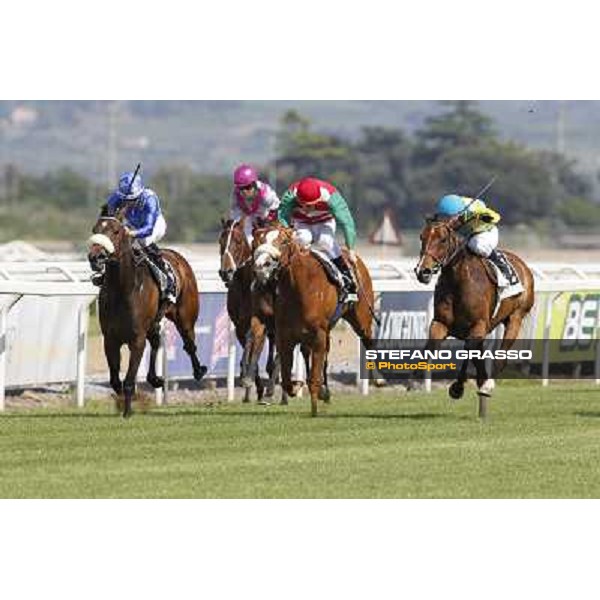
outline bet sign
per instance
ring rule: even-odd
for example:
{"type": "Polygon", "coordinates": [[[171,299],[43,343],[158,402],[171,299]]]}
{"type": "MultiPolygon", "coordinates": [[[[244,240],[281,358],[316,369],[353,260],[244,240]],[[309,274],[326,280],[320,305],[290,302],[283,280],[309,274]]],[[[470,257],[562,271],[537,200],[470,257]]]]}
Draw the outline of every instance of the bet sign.
{"type": "Polygon", "coordinates": [[[572,294],[569,300],[562,332],[561,350],[569,350],[586,349],[590,348],[591,344],[600,325],[600,294],[572,294]]]}

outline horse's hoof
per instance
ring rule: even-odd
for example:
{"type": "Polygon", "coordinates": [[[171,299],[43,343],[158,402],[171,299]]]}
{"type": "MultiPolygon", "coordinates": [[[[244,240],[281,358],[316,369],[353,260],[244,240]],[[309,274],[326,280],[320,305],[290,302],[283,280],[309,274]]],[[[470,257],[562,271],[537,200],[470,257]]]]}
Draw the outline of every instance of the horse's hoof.
{"type": "Polygon", "coordinates": [[[245,376],[240,379],[240,383],[241,387],[246,388],[250,388],[254,384],[254,380],[249,377],[245,376]]]}
{"type": "Polygon", "coordinates": [[[273,397],[275,392],[275,386],[273,385],[268,385],[265,390],[265,397],[273,397]]]}
{"type": "Polygon", "coordinates": [[[319,391],[318,398],[326,403],[329,403],[331,398],[331,394],[329,388],[325,386],[321,386],[320,390],[319,391]]]}
{"type": "Polygon", "coordinates": [[[280,405],[284,405],[285,406],[289,405],[288,399],[282,397],[280,401],[280,405]]]}
{"type": "Polygon", "coordinates": [[[477,393],[481,396],[490,397],[495,387],[495,383],[494,379],[487,379],[479,388],[477,393]]]}
{"type": "Polygon", "coordinates": [[[458,381],[454,381],[450,386],[448,390],[449,395],[452,399],[457,400],[463,397],[464,391],[464,384],[458,381]]]}
{"type": "Polygon", "coordinates": [[[122,418],[125,419],[129,419],[132,415],[132,411],[130,410],[125,410],[122,415],[122,418]]]}
{"type": "Polygon", "coordinates": [[[164,378],[157,376],[153,376],[155,377],[147,377],[147,381],[152,387],[156,389],[163,388],[165,383],[164,378]]]}
{"type": "Polygon", "coordinates": [[[194,379],[197,381],[201,381],[206,374],[208,370],[206,366],[201,366],[201,367],[195,370],[194,373],[194,379]]]}
{"type": "Polygon", "coordinates": [[[259,399],[258,401],[257,399],[257,405],[268,406],[270,406],[270,403],[267,401],[263,399],[259,399]]]}
{"type": "Polygon", "coordinates": [[[295,397],[299,391],[299,387],[293,384],[290,384],[290,385],[283,387],[284,391],[287,395],[289,397],[295,397]]]}

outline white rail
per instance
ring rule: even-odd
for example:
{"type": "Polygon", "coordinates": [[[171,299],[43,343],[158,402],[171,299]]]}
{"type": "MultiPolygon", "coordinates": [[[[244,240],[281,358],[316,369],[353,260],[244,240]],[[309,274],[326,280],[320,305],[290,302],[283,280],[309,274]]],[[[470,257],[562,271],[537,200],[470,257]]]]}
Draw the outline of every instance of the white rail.
{"type": "MultiPolygon", "coordinates": [[[[78,320],[76,401],[78,406],[84,406],[84,392],[87,322],[87,309],[98,293],[98,289],[89,283],[90,270],[87,262],[46,262],[37,261],[32,263],[22,262],[0,262],[0,410],[4,410],[7,320],[10,309],[24,296],[80,296],[83,301],[78,320]]],[[[555,299],[562,293],[587,290],[600,290],[600,266],[590,265],[571,265],[556,263],[540,263],[532,266],[536,277],[536,292],[549,292],[547,303],[546,324],[548,333],[555,299]]],[[[420,292],[434,289],[434,282],[426,286],[417,282],[412,272],[415,259],[405,259],[398,261],[367,261],[373,278],[375,292],[420,292]]],[[[218,260],[191,262],[202,293],[225,293],[226,289],[217,276],[218,260]]],[[[231,343],[228,376],[228,398],[233,399],[235,368],[235,344],[231,343]]],[[[544,352],[543,384],[548,385],[549,352],[544,352]]],[[[600,354],[595,360],[598,366],[596,382],[600,384],[600,354]]],[[[361,393],[368,393],[368,382],[360,382],[361,393]]],[[[600,341],[595,347],[600,353],[600,341]]],[[[426,382],[426,389],[430,389],[430,382],[426,382]]]]}

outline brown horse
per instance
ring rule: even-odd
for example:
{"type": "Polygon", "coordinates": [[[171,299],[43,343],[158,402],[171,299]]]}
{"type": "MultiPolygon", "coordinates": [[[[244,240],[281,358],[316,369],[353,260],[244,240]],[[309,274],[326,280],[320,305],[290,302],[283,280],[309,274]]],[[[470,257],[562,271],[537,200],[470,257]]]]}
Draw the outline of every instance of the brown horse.
{"type": "Polygon", "coordinates": [[[135,392],[135,380],[147,338],[151,347],[150,362],[147,378],[148,383],[157,389],[164,385],[164,380],[156,375],[156,357],[160,342],[160,321],[164,315],[174,323],[184,342],[184,348],[191,360],[195,380],[200,381],[208,370],[199,363],[196,352],[194,327],[198,316],[199,306],[198,290],[195,276],[188,262],[174,250],[164,250],[164,259],[168,261],[176,275],[179,290],[176,304],[161,303],[159,289],[144,258],[137,256],[134,252],[131,239],[119,218],[101,216],[92,230],[94,235],[89,238],[89,260],[94,270],[105,268],[104,280],[99,293],[99,312],[100,324],[104,339],[104,348],[110,372],[110,383],[116,394],[124,393],[125,401],[123,416],[130,417],[132,399],[135,392]],[[129,347],[130,355],[128,368],[123,384],[120,379],[121,347],[124,343],[129,347]]]}
{"type": "Polygon", "coordinates": [[[236,336],[244,351],[241,361],[242,384],[245,389],[244,402],[249,402],[251,381],[253,376],[259,403],[265,394],[265,388],[257,368],[249,369],[249,355],[257,355],[256,362],[263,349],[266,334],[269,339],[267,370],[269,380],[266,391],[266,397],[273,396],[276,374],[274,352],[275,348],[272,312],[272,297],[265,297],[253,290],[253,275],[251,259],[251,249],[244,231],[245,218],[238,221],[222,220],[222,229],[219,239],[221,266],[219,274],[227,289],[227,308],[229,316],[235,328],[236,336]],[[263,334],[261,338],[255,341],[250,335],[252,321],[263,334]]]}
{"type": "MultiPolygon", "coordinates": [[[[518,336],[523,319],[530,311],[534,302],[534,282],[532,273],[523,261],[513,253],[505,252],[506,256],[516,270],[524,289],[517,295],[503,299],[496,309],[498,291],[494,276],[486,260],[471,253],[466,247],[465,241],[456,232],[457,219],[435,220],[429,219],[421,232],[421,247],[420,258],[415,272],[419,281],[428,284],[435,273],[442,270],[434,292],[434,315],[429,332],[429,346],[434,347],[437,341],[446,339],[449,335],[466,341],[465,349],[482,349],[486,336],[500,324],[506,326],[500,348],[504,350],[510,349],[518,336]]],[[[484,360],[473,360],[477,373],[477,382],[480,396],[489,396],[494,386],[493,378],[489,380],[484,360]]],[[[464,360],[458,380],[448,389],[452,398],[459,398],[463,395],[468,361],[464,360]]],[[[506,361],[498,364],[494,375],[499,373],[505,365],[506,361]]]]}
{"type": "Polygon", "coordinates": [[[295,241],[292,230],[279,224],[274,224],[254,231],[254,269],[257,280],[264,283],[273,279],[278,283],[274,306],[276,345],[281,361],[282,386],[289,395],[294,396],[298,390],[291,379],[294,346],[301,345],[305,359],[310,358],[308,362],[308,385],[311,397],[311,414],[316,417],[319,396],[324,379],[331,329],[339,318],[343,318],[350,324],[365,346],[370,347],[372,340],[372,309],[374,300],[370,275],[361,259],[357,261],[357,276],[359,291],[359,301],[354,304],[340,306],[338,288],[328,277],[321,262],[307,249],[303,248],[295,241]]]}

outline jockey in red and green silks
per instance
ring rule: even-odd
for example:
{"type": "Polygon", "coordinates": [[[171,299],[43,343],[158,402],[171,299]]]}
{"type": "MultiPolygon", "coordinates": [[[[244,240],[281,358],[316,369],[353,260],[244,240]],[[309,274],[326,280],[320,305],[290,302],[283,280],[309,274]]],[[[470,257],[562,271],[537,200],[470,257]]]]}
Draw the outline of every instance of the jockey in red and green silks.
{"type": "Polygon", "coordinates": [[[316,178],[305,178],[292,184],[282,196],[278,214],[279,221],[285,225],[294,227],[298,241],[305,246],[313,245],[324,252],[342,273],[347,301],[357,301],[356,285],[349,268],[342,256],[341,249],[335,238],[336,226],[340,226],[344,235],[350,261],[356,262],[355,246],[356,242],[356,227],[346,201],[337,188],[330,183],[316,178]]]}

